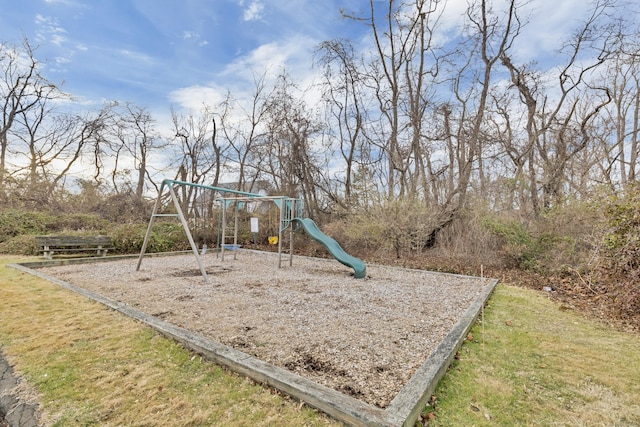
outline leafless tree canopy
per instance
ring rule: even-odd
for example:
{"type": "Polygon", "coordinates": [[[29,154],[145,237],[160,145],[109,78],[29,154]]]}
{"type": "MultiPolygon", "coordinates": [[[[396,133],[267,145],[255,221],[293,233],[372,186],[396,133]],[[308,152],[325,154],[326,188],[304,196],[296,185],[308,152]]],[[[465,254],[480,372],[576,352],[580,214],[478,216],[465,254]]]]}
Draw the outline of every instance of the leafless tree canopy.
{"type": "MultiPolygon", "coordinates": [[[[43,75],[36,51],[26,40],[17,46],[0,45],[0,196],[47,198],[69,187],[74,176],[95,181],[115,192],[129,191],[139,199],[153,195],[158,180],[164,177],[211,185],[233,182],[244,191],[259,181],[269,181],[274,193],[303,197],[309,214],[321,220],[332,214],[354,211],[374,211],[380,206],[405,200],[430,212],[422,243],[427,247],[474,200],[481,200],[494,210],[511,211],[533,218],[571,198],[588,199],[597,187],[616,191],[637,179],[639,154],[638,135],[640,127],[640,47],[635,13],[610,0],[597,0],[584,5],[588,12],[558,48],[555,64],[522,63],[517,56],[530,4],[513,0],[499,4],[486,0],[469,0],[462,30],[454,36],[442,24],[447,3],[439,0],[371,1],[364,16],[342,11],[345,18],[368,29],[369,45],[360,50],[352,40],[328,40],[317,46],[314,68],[320,76],[312,87],[304,88],[283,69],[277,77],[256,73],[250,99],[238,99],[230,92],[219,105],[204,105],[200,111],[171,111],[171,131],[163,133],[147,108],[113,101],[97,111],[69,112],[59,100],[69,97],[43,75]],[[321,94],[321,102],[311,106],[309,91],[321,94]]],[[[185,204],[195,197],[187,188],[181,198],[185,204]]]]}

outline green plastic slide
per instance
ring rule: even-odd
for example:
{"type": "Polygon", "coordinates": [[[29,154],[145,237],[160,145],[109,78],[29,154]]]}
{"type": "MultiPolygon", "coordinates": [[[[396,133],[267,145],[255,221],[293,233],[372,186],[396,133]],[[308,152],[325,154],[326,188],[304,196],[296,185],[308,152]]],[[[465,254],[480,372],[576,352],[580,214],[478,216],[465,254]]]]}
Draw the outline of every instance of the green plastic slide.
{"type": "Polygon", "coordinates": [[[311,238],[324,245],[334,258],[341,263],[353,269],[355,273],[355,278],[366,278],[366,264],[361,260],[346,253],[338,243],[337,241],[323,233],[311,218],[295,218],[292,220],[302,225],[305,231],[311,238]]]}

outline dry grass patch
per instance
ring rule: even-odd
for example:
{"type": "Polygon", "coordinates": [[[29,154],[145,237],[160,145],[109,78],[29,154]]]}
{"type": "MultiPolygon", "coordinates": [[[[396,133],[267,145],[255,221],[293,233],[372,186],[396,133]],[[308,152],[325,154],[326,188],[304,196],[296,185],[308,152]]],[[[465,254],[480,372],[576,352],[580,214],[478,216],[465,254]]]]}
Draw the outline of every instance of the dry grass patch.
{"type": "Polygon", "coordinates": [[[459,357],[436,390],[436,408],[431,426],[473,425],[608,426],[640,426],[640,383],[636,380],[640,374],[640,338],[636,335],[617,331],[568,311],[539,292],[510,286],[498,285],[485,312],[484,334],[482,324],[477,324],[459,352],[459,357]]]}
{"type": "Polygon", "coordinates": [[[105,307],[48,282],[4,266],[10,260],[4,257],[0,262],[0,346],[17,373],[25,378],[34,391],[33,397],[41,403],[43,424],[56,426],[71,425],[189,426],[218,425],[242,426],[265,425],[291,426],[340,425],[313,410],[204,360],[174,342],[159,335],[143,325],[105,307]]]}

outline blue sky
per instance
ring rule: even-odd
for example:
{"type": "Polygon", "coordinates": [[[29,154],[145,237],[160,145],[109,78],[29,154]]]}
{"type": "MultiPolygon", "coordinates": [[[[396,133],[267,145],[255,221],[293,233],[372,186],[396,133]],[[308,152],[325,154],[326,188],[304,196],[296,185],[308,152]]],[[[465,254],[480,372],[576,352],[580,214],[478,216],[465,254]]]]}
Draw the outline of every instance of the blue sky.
{"type": "MultiPolygon", "coordinates": [[[[203,105],[216,106],[229,90],[242,104],[250,100],[255,78],[268,71],[275,75],[285,68],[294,81],[304,88],[316,81],[319,70],[313,68],[314,51],[320,42],[337,38],[348,38],[363,46],[372,47],[366,40],[369,30],[363,23],[341,18],[339,10],[343,8],[357,15],[366,15],[369,0],[7,0],[0,0],[0,43],[19,45],[25,35],[36,50],[35,57],[45,63],[44,76],[73,96],[83,110],[97,110],[107,101],[130,102],[148,109],[156,120],[159,130],[171,136],[171,109],[181,110],[188,109],[197,114],[203,105]]],[[[587,13],[585,0],[533,0],[521,2],[527,7],[520,12],[529,24],[523,29],[513,52],[518,63],[535,61],[548,67],[558,60],[557,51],[570,32],[587,13]]],[[[467,0],[448,0],[441,21],[441,37],[454,37],[461,29],[461,19],[468,5],[467,0]]],[[[309,105],[318,100],[317,90],[306,99],[309,105]]],[[[374,0],[377,7],[384,8],[388,0],[374,0]]],[[[508,0],[493,0],[498,10],[508,0]]],[[[556,79],[558,72],[549,72],[556,79]]]]}
{"type": "Polygon", "coordinates": [[[236,73],[244,73],[249,68],[261,73],[260,68],[287,65],[297,72],[310,68],[313,49],[318,42],[335,37],[355,35],[366,28],[340,18],[339,10],[345,2],[334,0],[311,1],[301,0],[171,0],[27,0],[19,3],[14,0],[0,0],[0,41],[19,44],[24,34],[37,49],[36,58],[47,63],[45,74],[54,84],[64,83],[61,88],[88,102],[97,102],[104,98],[131,101],[149,107],[165,107],[185,101],[180,91],[188,88],[226,87],[236,73]]]}
{"type": "MultiPolygon", "coordinates": [[[[360,40],[368,30],[363,24],[341,18],[339,9],[368,8],[368,0],[22,0],[0,0],[0,42],[18,44],[25,35],[37,49],[36,58],[46,62],[45,77],[68,92],[87,105],[99,105],[106,100],[130,101],[154,111],[163,110],[168,113],[170,106],[196,108],[204,102],[213,105],[222,98],[228,89],[235,93],[251,86],[254,74],[260,74],[268,69],[276,72],[283,67],[299,82],[313,74],[312,64],[313,52],[319,42],[338,37],[360,40]]],[[[521,50],[534,60],[553,53],[553,44],[560,40],[584,8],[583,0],[534,0],[528,7],[531,11],[532,22],[522,40],[521,50]]],[[[466,0],[450,0],[446,6],[445,27],[455,28],[467,5],[466,0]]]]}

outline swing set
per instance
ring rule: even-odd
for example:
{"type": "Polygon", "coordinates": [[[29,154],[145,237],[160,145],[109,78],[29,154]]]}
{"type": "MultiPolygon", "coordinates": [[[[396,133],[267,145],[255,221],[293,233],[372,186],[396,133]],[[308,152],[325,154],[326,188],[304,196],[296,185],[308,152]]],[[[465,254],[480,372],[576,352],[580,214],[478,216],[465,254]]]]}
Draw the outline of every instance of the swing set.
{"type": "Polygon", "coordinates": [[[269,244],[278,244],[278,268],[282,267],[283,260],[288,260],[291,267],[293,256],[293,233],[302,225],[295,220],[302,218],[303,204],[301,199],[284,196],[267,196],[219,187],[210,186],[175,180],[166,179],[162,182],[147,229],[135,271],[139,271],[148,246],[153,226],[157,218],[166,217],[177,217],[181,223],[204,280],[208,283],[209,279],[201,257],[207,253],[207,218],[211,217],[210,213],[214,204],[213,195],[218,194],[223,195],[215,199],[219,209],[218,229],[216,247],[216,253],[224,261],[226,251],[231,250],[236,260],[239,247],[238,238],[239,213],[248,203],[267,202],[275,204],[279,210],[279,222],[277,236],[269,236],[269,244]],[[176,189],[181,186],[191,187],[200,192],[200,197],[194,197],[191,208],[194,216],[193,227],[191,227],[176,194],[176,189]],[[165,198],[167,191],[176,213],[160,213],[165,198]],[[200,250],[193,236],[198,229],[198,217],[202,220],[202,246],[200,250]],[[288,237],[288,245],[284,244],[283,237],[288,237]],[[229,209],[233,207],[233,214],[229,215],[229,209]]]}

